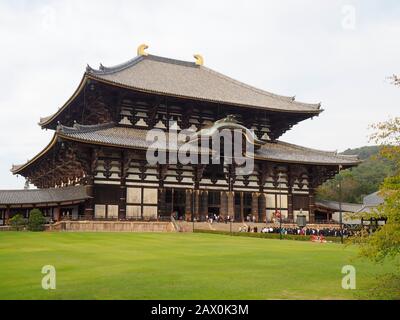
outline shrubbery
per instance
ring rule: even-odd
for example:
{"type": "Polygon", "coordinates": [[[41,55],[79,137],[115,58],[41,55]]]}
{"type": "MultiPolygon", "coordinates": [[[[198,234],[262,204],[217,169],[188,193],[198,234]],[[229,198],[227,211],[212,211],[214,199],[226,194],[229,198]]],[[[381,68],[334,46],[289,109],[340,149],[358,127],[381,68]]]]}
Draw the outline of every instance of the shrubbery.
{"type": "Polygon", "coordinates": [[[31,231],[44,231],[45,227],[46,220],[42,213],[39,209],[34,209],[30,212],[28,222],[28,229],[31,231]]]}
{"type": "Polygon", "coordinates": [[[16,214],[16,215],[12,217],[9,221],[9,223],[13,230],[17,231],[24,230],[24,229],[26,226],[26,219],[20,214],[16,214]]]}

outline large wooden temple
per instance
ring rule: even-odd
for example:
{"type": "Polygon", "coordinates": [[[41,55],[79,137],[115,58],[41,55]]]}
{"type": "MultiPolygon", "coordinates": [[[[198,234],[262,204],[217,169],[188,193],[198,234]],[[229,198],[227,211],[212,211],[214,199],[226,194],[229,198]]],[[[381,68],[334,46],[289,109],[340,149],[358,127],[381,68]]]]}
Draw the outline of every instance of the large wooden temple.
{"type": "Polygon", "coordinates": [[[54,221],[64,218],[74,219],[141,220],[161,220],[174,214],[183,219],[203,219],[210,213],[233,217],[236,221],[245,219],[247,215],[255,216],[258,221],[270,221],[278,212],[286,222],[293,222],[300,213],[311,223],[319,220],[315,204],[315,188],[336,174],[340,168],[348,168],[359,164],[357,157],[339,155],[334,152],[319,151],[279,141],[280,136],[300,122],[317,116],[323,111],[320,104],[309,104],[296,101],[294,97],[280,96],[242,83],[205,67],[201,56],[197,55],[192,63],[148,54],[145,46],[140,46],[136,57],[128,62],[112,67],[102,66],[97,70],[88,66],[78,87],[71,97],[56,113],[40,120],[40,127],[54,131],[54,135],[47,147],[26,163],[12,166],[13,174],[23,176],[38,189],[0,191],[0,217],[4,225],[14,213],[27,214],[31,208],[39,208],[54,221]],[[253,153],[254,169],[250,174],[239,176],[230,164],[150,164],[146,159],[146,151],[149,145],[145,134],[154,127],[164,131],[188,129],[198,132],[203,129],[215,127],[222,119],[225,128],[245,127],[252,130],[259,144],[253,153]]]}

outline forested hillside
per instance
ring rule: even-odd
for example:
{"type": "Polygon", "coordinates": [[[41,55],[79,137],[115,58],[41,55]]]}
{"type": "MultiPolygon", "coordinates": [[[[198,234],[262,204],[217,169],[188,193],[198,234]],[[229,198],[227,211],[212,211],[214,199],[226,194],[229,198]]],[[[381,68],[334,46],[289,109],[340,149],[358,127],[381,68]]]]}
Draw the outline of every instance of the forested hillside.
{"type": "Polygon", "coordinates": [[[378,190],[385,177],[395,174],[395,166],[393,162],[383,158],[379,155],[380,147],[376,146],[367,146],[356,149],[348,149],[341,154],[349,155],[351,154],[358,155],[362,161],[364,162],[357,167],[342,171],[342,172],[333,179],[328,181],[317,190],[317,198],[320,199],[332,200],[339,201],[339,196],[338,187],[339,179],[342,179],[342,202],[358,203],[362,203],[362,197],[378,190]]]}

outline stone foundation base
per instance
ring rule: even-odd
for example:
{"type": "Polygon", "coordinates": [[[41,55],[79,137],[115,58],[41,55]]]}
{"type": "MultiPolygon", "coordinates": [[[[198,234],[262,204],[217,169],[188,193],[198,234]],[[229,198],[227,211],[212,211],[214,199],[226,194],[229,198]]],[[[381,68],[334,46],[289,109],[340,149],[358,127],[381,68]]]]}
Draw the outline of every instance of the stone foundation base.
{"type": "Polygon", "coordinates": [[[63,221],[56,224],[47,226],[46,229],[48,231],[59,231],[82,232],[174,232],[176,231],[172,223],[168,222],[137,222],[115,221],[63,221]]]}

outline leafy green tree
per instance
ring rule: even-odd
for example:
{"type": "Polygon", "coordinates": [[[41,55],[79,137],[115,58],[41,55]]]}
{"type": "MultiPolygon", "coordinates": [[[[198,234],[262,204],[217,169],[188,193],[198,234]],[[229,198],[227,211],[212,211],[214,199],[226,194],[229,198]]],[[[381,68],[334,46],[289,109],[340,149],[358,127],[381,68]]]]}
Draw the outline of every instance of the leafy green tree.
{"type": "Polygon", "coordinates": [[[42,213],[39,209],[34,209],[30,211],[28,222],[28,229],[31,231],[44,231],[45,227],[46,220],[42,213]]]}
{"type": "Polygon", "coordinates": [[[9,220],[10,226],[11,224],[12,229],[18,231],[23,230],[26,225],[26,221],[22,215],[20,214],[16,214],[9,220]]]}
{"type": "Polygon", "coordinates": [[[361,236],[361,254],[377,261],[381,261],[387,257],[394,257],[400,255],[400,116],[381,123],[374,125],[375,132],[371,137],[374,141],[382,143],[384,146],[381,150],[381,155],[386,158],[396,162],[396,170],[394,175],[385,179],[380,189],[380,195],[385,199],[384,203],[371,213],[364,214],[364,218],[377,218],[384,217],[388,220],[385,225],[381,227],[374,233],[370,236],[364,235],[361,236]]]}

